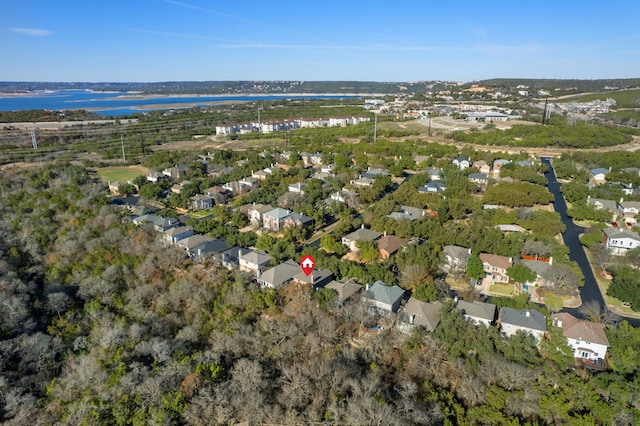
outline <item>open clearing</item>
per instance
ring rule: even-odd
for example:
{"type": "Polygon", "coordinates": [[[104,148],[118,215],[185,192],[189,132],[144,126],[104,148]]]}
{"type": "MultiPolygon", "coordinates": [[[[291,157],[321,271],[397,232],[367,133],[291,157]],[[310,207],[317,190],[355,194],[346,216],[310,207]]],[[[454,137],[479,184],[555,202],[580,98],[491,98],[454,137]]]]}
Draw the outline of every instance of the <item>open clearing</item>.
{"type": "Polygon", "coordinates": [[[131,180],[140,175],[146,176],[148,174],[149,170],[145,167],[138,165],[134,165],[132,166],[110,167],[101,168],[97,169],[97,173],[103,180],[111,182],[127,182],[131,180]]]}

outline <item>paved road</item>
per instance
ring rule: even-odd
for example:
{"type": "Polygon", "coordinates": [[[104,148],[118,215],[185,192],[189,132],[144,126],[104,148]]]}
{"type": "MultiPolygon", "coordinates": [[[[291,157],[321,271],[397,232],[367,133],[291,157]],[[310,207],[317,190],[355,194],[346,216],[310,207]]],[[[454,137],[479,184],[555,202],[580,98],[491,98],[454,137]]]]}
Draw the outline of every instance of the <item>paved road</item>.
{"type": "MultiPolygon", "coordinates": [[[[548,165],[550,169],[544,174],[548,181],[548,189],[554,196],[554,208],[560,214],[562,222],[566,225],[566,230],[563,235],[564,243],[569,249],[569,257],[578,264],[583,273],[585,282],[584,286],[580,288],[580,293],[583,303],[594,301],[604,308],[605,303],[594,275],[584,250],[579,241],[579,235],[586,229],[576,225],[571,218],[567,216],[567,205],[560,191],[561,184],[557,181],[554,170],[551,166],[549,157],[542,157],[542,162],[548,165]]],[[[621,317],[636,327],[640,327],[640,320],[635,318],[621,317]]],[[[569,309],[565,308],[563,311],[568,312],[575,316],[585,318],[577,309],[569,309]]]]}

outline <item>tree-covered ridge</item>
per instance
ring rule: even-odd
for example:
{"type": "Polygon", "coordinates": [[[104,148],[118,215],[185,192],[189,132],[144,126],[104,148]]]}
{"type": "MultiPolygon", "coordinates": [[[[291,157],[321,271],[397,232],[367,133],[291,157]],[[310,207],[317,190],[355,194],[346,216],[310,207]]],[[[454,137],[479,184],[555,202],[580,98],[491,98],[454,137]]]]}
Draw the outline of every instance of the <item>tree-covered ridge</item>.
{"type": "MultiPolygon", "coordinates": [[[[163,247],[147,229],[134,227],[106,204],[105,187],[89,183],[82,168],[61,164],[18,175],[0,177],[3,202],[0,206],[0,287],[3,296],[0,305],[0,419],[7,424],[195,424],[275,423],[286,424],[325,422],[332,424],[631,424],[640,420],[638,393],[640,386],[634,355],[640,348],[640,332],[623,324],[616,330],[609,330],[614,371],[594,375],[584,370],[567,370],[571,361],[555,327],[539,349],[525,334],[505,340],[495,328],[479,328],[464,321],[458,311],[446,301],[438,330],[429,336],[419,332],[409,336],[398,332],[391,318],[375,321],[359,302],[338,307],[319,295],[312,298],[306,288],[291,286],[280,292],[257,289],[246,277],[211,263],[194,264],[172,248],[163,247]]],[[[415,264],[415,258],[437,262],[438,245],[426,242],[408,251],[398,260],[400,267],[415,264]]],[[[494,301],[520,309],[527,306],[523,298],[494,301]]],[[[435,219],[419,225],[440,227],[435,219]]],[[[468,234],[483,232],[477,229],[467,229],[468,234]]]]}
{"type": "Polygon", "coordinates": [[[451,137],[456,141],[485,145],[523,147],[546,147],[569,148],[594,148],[619,145],[629,143],[635,130],[602,126],[579,122],[574,126],[559,124],[544,126],[515,125],[509,129],[501,130],[462,132],[454,132],[451,137]]]}

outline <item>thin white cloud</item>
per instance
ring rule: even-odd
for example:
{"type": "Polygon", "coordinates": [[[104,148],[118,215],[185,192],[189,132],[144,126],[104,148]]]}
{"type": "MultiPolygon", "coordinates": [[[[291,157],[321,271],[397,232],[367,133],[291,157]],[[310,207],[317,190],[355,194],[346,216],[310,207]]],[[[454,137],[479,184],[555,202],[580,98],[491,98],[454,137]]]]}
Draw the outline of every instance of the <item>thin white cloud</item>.
{"type": "Polygon", "coordinates": [[[7,28],[8,31],[14,32],[20,34],[31,36],[50,36],[56,34],[52,31],[32,28],[7,28]]]}
{"type": "Polygon", "coordinates": [[[129,31],[141,33],[150,34],[161,35],[176,38],[184,38],[199,39],[217,41],[225,41],[230,42],[229,40],[207,36],[202,35],[179,33],[150,30],[140,29],[134,28],[130,28],[129,31]]]}

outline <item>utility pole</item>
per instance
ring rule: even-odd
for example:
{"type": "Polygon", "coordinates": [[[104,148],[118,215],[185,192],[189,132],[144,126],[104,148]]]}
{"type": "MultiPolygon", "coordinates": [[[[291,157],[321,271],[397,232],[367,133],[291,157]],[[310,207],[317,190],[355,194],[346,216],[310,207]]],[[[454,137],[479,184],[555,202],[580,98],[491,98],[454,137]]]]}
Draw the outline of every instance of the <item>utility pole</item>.
{"type": "Polygon", "coordinates": [[[32,145],[34,149],[36,149],[38,148],[36,136],[35,131],[36,130],[32,127],[30,130],[31,137],[32,141],[32,145]]]}
{"type": "Polygon", "coordinates": [[[375,144],[377,137],[377,113],[374,112],[374,137],[373,141],[375,144]]]}
{"type": "Polygon", "coordinates": [[[126,159],[124,147],[123,136],[121,133],[121,143],[122,149],[123,163],[126,164],[126,159]]]}

